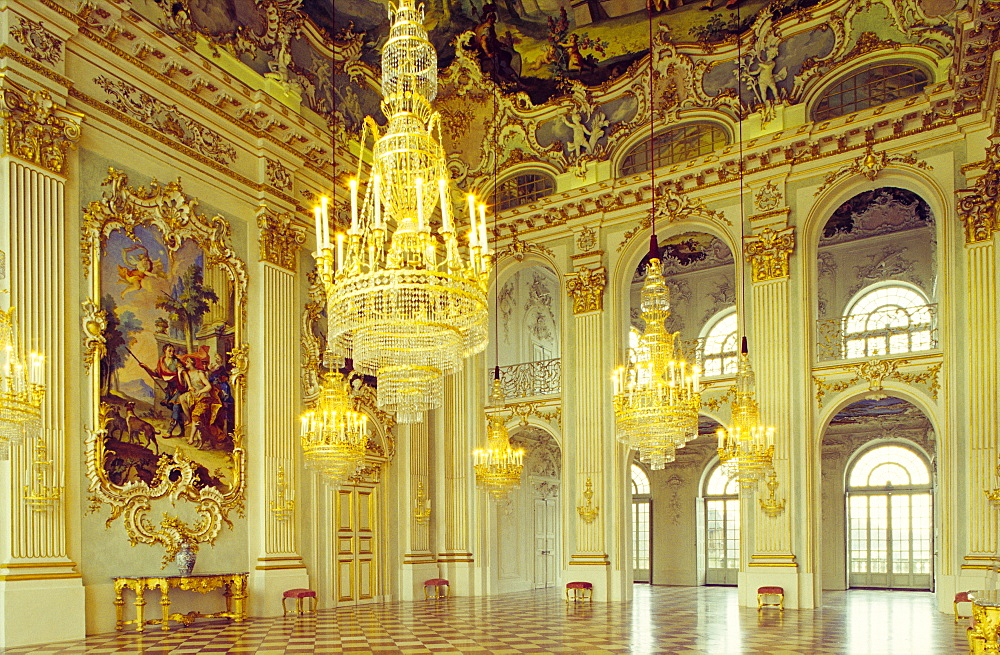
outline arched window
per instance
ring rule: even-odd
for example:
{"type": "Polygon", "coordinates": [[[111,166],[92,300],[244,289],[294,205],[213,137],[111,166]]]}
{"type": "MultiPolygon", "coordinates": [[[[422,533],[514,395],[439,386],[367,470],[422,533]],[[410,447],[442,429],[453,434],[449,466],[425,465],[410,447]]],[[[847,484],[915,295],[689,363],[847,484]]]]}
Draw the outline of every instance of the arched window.
{"type": "MultiPolygon", "coordinates": [[[[653,163],[656,168],[689,160],[709,153],[728,144],[728,134],[719,126],[708,123],[691,123],[666,130],[653,137],[653,163]]],[[[650,149],[648,139],[632,148],[624,157],[621,168],[621,176],[632,175],[650,170],[650,149]]]]}
{"type": "Polygon", "coordinates": [[[704,490],[705,513],[706,584],[736,585],[739,567],[740,547],[740,522],[739,483],[725,475],[722,467],[717,463],[706,479],[704,490]]]}
{"type": "Polygon", "coordinates": [[[921,93],[928,82],[928,75],[913,65],[892,64],[879,66],[862,70],[832,85],[824,90],[813,112],[814,121],[823,121],[884,104],[892,101],[921,93]]]}
{"type": "Polygon", "coordinates": [[[551,194],[555,188],[554,180],[549,176],[538,173],[522,173],[507,178],[499,183],[496,193],[492,199],[492,203],[494,212],[500,212],[533,202],[551,194]]]}
{"type": "Polygon", "coordinates": [[[844,357],[853,358],[926,350],[934,348],[933,327],[933,309],[922,294],[913,288],[897,284],[876,287],[860,296],[853,304],[844,320],[844,357]]]}
{"type": "Polygon", "coordinates": [[[931,474],[928,464],[920,454],[904,446],[891,444],[875,447],[862,454],[854,463],[848,476],[847,499],[849,534],[848,553],[849,586],[872,587],[929,589],[931,585],[932,534],[933,530],[931,474]]]}
{"type": "Polygon", "coordinates": [[[704,376],[713,376],[733,374],[737,373],[738,359],[738,315],[733,307],[728,313],[718,316],[713,324],[707,330],[702,347],[702,367],[704,376]]]}
{"type": "Polygon", "coordinates": [[[633,577],[634,582],[651,582],[651,508],[650,485],[648,477],[644,469],[636,464],[631,464],[632,493],[633,565],[634,572],[633,577]]]}

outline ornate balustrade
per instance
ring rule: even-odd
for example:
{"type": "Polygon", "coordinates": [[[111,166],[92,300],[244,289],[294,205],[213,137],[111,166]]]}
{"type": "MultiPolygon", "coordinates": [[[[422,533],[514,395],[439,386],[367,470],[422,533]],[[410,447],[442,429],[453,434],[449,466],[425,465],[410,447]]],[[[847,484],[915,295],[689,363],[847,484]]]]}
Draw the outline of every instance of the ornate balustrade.
{"type": "Polygon", "coordinates": [[[901,308],[897,307],[877,310],[864,315],[851,315],[817,321],[817,361],[872,357],[936,349],[938,345],[937,320],[937,304],[901,308]]]}
{"type": "MultiPolygon", "coordinates": [[[[522,363],[500,367],[500,378],[505,400],[510,400],[541,396],[549,396],[561,394],[561,358],[545,360],[522,363]]],[[[492,371],[489,371],[488,384],[492,385],[492,371]]]]}

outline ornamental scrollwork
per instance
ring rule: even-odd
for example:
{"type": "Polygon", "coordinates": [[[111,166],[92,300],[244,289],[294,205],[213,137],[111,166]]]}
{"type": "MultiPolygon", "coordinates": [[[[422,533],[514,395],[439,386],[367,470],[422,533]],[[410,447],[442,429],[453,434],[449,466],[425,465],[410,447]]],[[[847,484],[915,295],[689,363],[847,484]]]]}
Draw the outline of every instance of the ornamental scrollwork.
{"type": "Polygon", "coordinates": [[[91,201],[84,212],[81,240],[82,258],[92,291],[84,306],[83,328],[88,370],[91,377],[94,425],[84,442],[90,511],[111,506],[108,526],[121,516],[129,542],[164,545],[166,563],[186,541],[194,550],[199,543],[214,543],[223,525],[233,527],[228,515],[245,512],[246,456],[243,424],[247,349],[242,339],[246,321],[247,267],[231,247],[231,225],[220,215],[209,217],[197,211],[197,201],[185,195],[179,181],[161,184],[154,180],[146,187],[133,187],[124,173],[110,168],[101,200],[91,201]],[[162,522],[154,526],[148,515],[168,502],[172,512],[184,500],[190,507],[179,515],[164,513],[162,522]]]}
{"type": "Polygon", "coordinates": [[[591,269],[582,267],[572,274],[567,274],[567,290],[573,301],[573,310],[576,315],[603,310],[603,295],[607,280],[606,269],[602,266],[591,269]]]}
{"type": "Polygon", "coordinates": [[[291,213],[285,213],[274,215],[264,209],[258,215],[257,222],[260,233],[259,237],[260,255],[261,260],[281,267],[293,273],[296,271],[299,248],[305,243],[305,230],[294,225],[291,213]]]}
{"type": "Polygon", "coordinates": [[[494,262],[497,262],[507,257],[512,257],[518,262],[523,261],[525,255],[534,252],[553,257],[554,255],[552,251],[544,245],[526,242],[520,239],[514,234],[509,244],[497,250],[494,256],[494,262]]]}
{"type": "Polygon", "coordinates": [[[985,164],[985,174],[979,177],[972,189],[958,189],[958,213],[963,223],[967,245],[990,240],[995,232],[1000,231],[1000,118],[998,116],[991,139],[995,142],[987,150],[985,164]]]}
{"type": "Polygon", "coordinates": [[[637,235],[650,229],[654,212],[657,223],[664,224],[697,218],[732,226],[731,221],[720,211],[709,209],[701,200],[692,198],[678,191],[673,183],[666,183],[657,190],[655,202],[655,209],[645,215],[635,227],[625,233],[617,251],[621,252],[625,247],[637,235]]]}
{"type": "Polygon", "coordinates": [[[818,195],[838,180],[853,175],[861,175],[873,182],[885,168],[893,164],[904,164],[924,170],[934,170],[931,166],[924,161],[916,159],[915,153],[904,155],[894,154],[890,155],[885,151],[877,151],[869,144],[865,152],[844,166],[826,176],[813,195],[818,195]]]}
{"type": "Polygon", "coordinates": [[[940,386],[939,375],[942,363],[931,364],[925,371],[918,373],[910,373],[899,371],[900,367],[911,366],[911,360],[904,358],[898,359],[870,359],[851,366],[850,369],[853,373],[849,379],[833,382],[829,382],[819,377],[813,377],[816,388],[816,399],[818,406],[822,408],[826,394],[842,391],[862,381],[867,382],[869,387],[868,399],[878,399],[885,398],[883,391],[884,380],[890,379],[912,385],[924,384],[932,398],[936,399],[940,386]]]}
{"type": "Polygon", "coordinates": [[[10,28],[10,33],[14,40],[22,46],[26,54],[37,61],[51,65],[58,63],[63,57],[64,42],[42,26],[42,22],[36,22],[21,16],[17,16],[18,25],[10,28]]]}
{"type": "Polygon", "coordinates": [[[291,173],[278,161],[266,157],[265,164],[265,174],[269,185],[277,189],[286,191],[292,189],[293,185],[293,179],[291,173]]]}
{"type": "Polygon", "coordinates": [[[752,272],[752,278],[755,282],[770,281],[789,277],[789,258],[794,250],[795,245],[794,226],[778,231],[766,227],[757,235],[744,238],[744,254],[751,264],[752,272]]]}
{"type": "Polygon", "coordinates": [[[4,145],[5,153],[25,160],[56,174],[64,174],[68,149],[74,147],[80,136],[80,123],[81,115],[70,112],[54,102],[49,92],[45,90],[38,91],[12,87],[2,90],[3,108],[0,114],[4,119],[4,145]]]}

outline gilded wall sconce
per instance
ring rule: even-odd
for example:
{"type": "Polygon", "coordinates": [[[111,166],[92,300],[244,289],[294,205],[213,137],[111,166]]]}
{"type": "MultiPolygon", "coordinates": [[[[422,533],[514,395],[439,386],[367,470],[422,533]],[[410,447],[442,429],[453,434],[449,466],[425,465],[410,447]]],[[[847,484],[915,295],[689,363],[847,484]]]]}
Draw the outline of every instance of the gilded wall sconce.
{"type": "Polygon", "coordinates": [[[769,493],[768,497],[760,499],[760,505],[763,512],[771,518],[775,518],[781,514],[785,508],[785,499],[779,500],[775,497],[775,493],[778,483],[775,472],[771,471],[767,476],[767,479],[765,484],[769,493]]]}
{"type": "Polygon", "coordinates": [[[23,496],[25,504],[31,507],[33,511],[41,512],[53,509],[60,499],[64,487],[56,484],[53,468],[53,464],[48,457],[45,443],[40,437],[35,443],[35,456],[32,466],[29,484],[24,485],[23,496]]]}
{"type": "Polygon", "coordinates": [[[418,481],[416,500],[415,507],[413,515],[415,520],[419,523],[427,523],[431,514],[431,501],[427,496],[422,482],[418,481]]]}
{"type": "Polygon", "coordinates": [[[585,489],[583,493],[585,504],[577,507],[577,511],[583,520],[588,523],[592,523],[597,517],[599,513],[599,508],[593,504],[592,498],[594,494],[592,482],[589,477],[586,482],[585,489]]]}
{"type": "Polygon", "coordinates": [[[294,499],[290,497],[285,472],[283,466],[279,466],[277,477],[277,501],[270,501],[270,509],[277,521],[289,521],[294,511],[295,504],[294,499]]]}

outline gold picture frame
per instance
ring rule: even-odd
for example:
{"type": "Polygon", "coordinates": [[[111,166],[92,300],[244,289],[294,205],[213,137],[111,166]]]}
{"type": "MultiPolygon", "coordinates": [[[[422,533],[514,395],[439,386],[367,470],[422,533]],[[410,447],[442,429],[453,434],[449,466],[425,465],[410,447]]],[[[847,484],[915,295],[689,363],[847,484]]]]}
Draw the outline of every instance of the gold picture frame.
{"type": "Polygon", "coordinates": [[[245,513],[246,455],[244,440],[244,404],[248,351],[243,335],[247,318],[247,269],[231,246],[231,226],[222,216],[207,216],[197,211],[197,201],[184,194],[180,181],[132,188],[127,175],[112,168],[103,183],[108,190],[85,209],[81,241],[82,260],[91,291],[83,312],[84,360],[90,379],[94,430],[88,430],[85,448],[91,512],[110,505],[109,527],[120,516],[131,544],[161,544],[165,547],[164,566],[184,544],[214,543],[224,523],[232,527],[230,512],[245,513]],[[180,499],[191,503],[197,518],[190,522],[166,512],[157,526],[149,518],[155,500],[168,498],[173,508],[180,499]]]}

